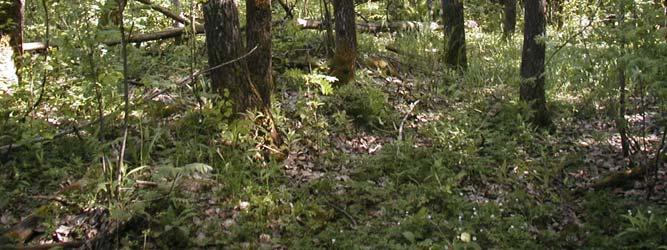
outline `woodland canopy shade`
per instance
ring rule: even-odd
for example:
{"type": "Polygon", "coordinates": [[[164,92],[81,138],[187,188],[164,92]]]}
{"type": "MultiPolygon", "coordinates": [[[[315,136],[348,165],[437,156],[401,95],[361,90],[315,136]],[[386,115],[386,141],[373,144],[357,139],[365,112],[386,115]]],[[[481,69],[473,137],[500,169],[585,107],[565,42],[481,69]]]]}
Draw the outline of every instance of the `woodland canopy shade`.
{"type": "Polygon", "coordinates": [[[474,0],[414,1],[392,0],[249,0],[27,1],[22,15],[16,1],[0,1],[0,22],[25,19],[24,26],[0,24],[0,58],[7,80],[0,78],[0,249],[84,248],[89,249],[248,249],[354,249],[363,246],[374,249],[555,249],[599,248],[658,249],[667,247],[666,170],[667,54],[665,1],[619,0],[549,0],[502,1],[474,0]]]}

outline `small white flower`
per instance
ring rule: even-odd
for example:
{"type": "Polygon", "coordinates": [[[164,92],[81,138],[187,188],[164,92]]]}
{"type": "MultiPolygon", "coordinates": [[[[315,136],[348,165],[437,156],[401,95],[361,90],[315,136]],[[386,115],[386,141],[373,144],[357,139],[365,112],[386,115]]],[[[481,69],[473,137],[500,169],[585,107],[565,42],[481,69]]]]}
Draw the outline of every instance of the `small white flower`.
{"type": "Polygon", "coordinates": [[[333,245],[336,241],[336,240],[337,239],[333,238],[331,240],[333,245]]]}
{"type": "Polygon", "coordinates": [[[467,243],[471,241],[471,235],[469,233],[465,232],[461,233],[460,237],[461,241],[465,242],[467,243]]]}
{"type": "Polygon", "coordinates": [[[477,239],[476,236],[473,236],[472,239],[474,241],[478,240],[477,239]]]}
{"type": "Polygon", "coordinates": [[[650,214],[653,212],[650,210],[648,210],[647,213],[650,214]]]}

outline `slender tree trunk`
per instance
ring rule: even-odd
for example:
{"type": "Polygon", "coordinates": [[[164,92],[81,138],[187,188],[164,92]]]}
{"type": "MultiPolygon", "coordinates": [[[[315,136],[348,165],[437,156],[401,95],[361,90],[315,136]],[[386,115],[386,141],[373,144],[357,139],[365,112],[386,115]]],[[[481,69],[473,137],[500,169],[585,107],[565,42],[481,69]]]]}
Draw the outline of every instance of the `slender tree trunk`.
{"type": "Polygon", "coordinates": [[[618,116],[616,120],[616,124],[621,140],[622,153],[624,157],[630,156],[630,145],[627,130],[627,120],[625,119],[626,111],[626,79],[625,68],[623,63],[619,61],[618,64],[618,73],[619,95],[619,112],[618,116]]]}
{"type": "Polygon", "coordinates": [[[12,1],[4,1],[0,2],[0,54],[1,52],[0,59],[3,63],[0,67],[0,80],[11,82],[15,81],[20,82],[21,59],[23,51],[22,45],[23,43],[24,0],[14,0],[12,1]]]}
{"type": "Polygon", "coordinates": [[[324,18],[323,17],[325,28],[325,40],[326,54],[329,58],[334,55],[333,54],[335,46],[335,42],[334,40],[332,20],[333,19],[329,8],[329,1],[325,0],[321,0],[323,12],[324,18]]]}
{"type": "MultiPolygon", "coordinates": [[[[624,157],[630,157],[630,142],[628,136],[628,127],[626,117],[626,96],[627,92],[626,79],[626,65],[622,58],[625,54],[626,42],[622,35],[618,41],[619,45],[618,50],[620,53],[617,62],[619,97],[619,112],[616,118],[616,124],[621,140],[622,153],[624,157]]],[[[625,18],[625,10],[623,5],[618,5],[619,6],[617,18],[618,26],[616,27],[619,31],[623,29],[625,18]]]]}
{"type": "Polygon", "coordinates": [[[248,69],[245,59],[239,59],[244,52],[239,30],[239,22],[237,6],[235,5],[234,0],[211,0],[203,6],[205,24],[206,42],[210,67],[214,67],[233,60],[238,59],[232,63],[228,65],[214,69],[210,73],[211,85],[222,96],[229,96],[233,103],[233,112],[238,113],[243,112],[249,108],[253,108],[258,107],[261,103],[261,99],[256,89],[254,89],[248,75],[248,69]]]}
{"type": "MultiPolygon", "coordinates": [[[[183,14],[181,0],[171,0],[172,5],[175,12],[179,17],[181,17],[185,19],[185,17],[183,14]]],[[[182,28],[186,25],[176,20],[172,20],[172,27],[175,28],[182,28]]],[[[174,39],[176,44],[181,44],[182,42],[182,36],[178,36],[174,39]]]]}
{"type": "Polygon", "coordinates": [[[558,28],[561,28],[563,23],[561,14],[562,12],[562,0],[549,0],[548,7],[549,11],[548,12],[548,20],[549,24],[554,25],[558,28]]]}
{"type": "Polygon", "coordinates": [[[285,19],[293,19],[294,16],[293,15],[292,6],[291,8],[287,0],[277,0],[279,4],[285,12],[286,14],[285,19]]]}
{"type": "Polygon", "coordinates": [[[259,92],[265,107],[271,107],[271,94],[274,88],[272,80],[272,63],[271,58],[272,54],[271,31],[271,0],[246,0],[247,26],[247,49],[251,49],[257,46],[256,51],[248,56],[249,71],[252,82],[259,92]]]}
{"type": "MultiPolygon", "coordinates": [[[[177,15],[182,18],[185,19],[185,17],[183,13],[182,8],[181,0],[171,0],[172,5],[174,10],[177,15]]],[[[176,28],[183,27],[184,27],[184,24],[176,20],[173,20],[172,23],[172,27],[176,28]]]]}
{"type": "Polygon", "coordinates": [[[446,51],[445,60],[445,64],[453,68],[463,69],[463,70],[467,69],[467,62],[465,38],[464,13],[463,4],[462,0],[442,0],[443,16],[443,20],[446,44],[445,45],[446,51]]]}
{"type": "Polygon", "coordinates": [[[433,16],[434,18],[433,2],[434,4],[433,0],[427,0],[427,8],[429,17],[429,21],[434,21],[434,20],[433,16]]]}
{"type": "Polygon", "coordinates": [[[354,1],[352,0],[333,0],[335,20],[335,29],[336,33],[335,40],[335,53],[332,64],[332,74],[338,78],[340,84],[346,84],[354,78],[355,74],[355,65],[357,54],[357,45],[355,20],[354,1]]]}
{"type": "Polygon", "coordinates": [[[545,83],[545,46],[544,39],[546,35],[546,0],[525,0],[525,25],[522,58],[520,69],[521,81],[520,94],[521,100],[529,103],[532,109],[535,113],[532,120],[535,125],[542,127],[548,127],[552,124],[546,104],[545,83]]]}
{"type": "Polygon", "coordinates": [[[517,19],[516,6],[517,1],[515,0],[504,0],[503,2],[504,8],[503,31],[504,35],[506,38],[510,38],[513,34],[515,32],[517,19]]]}

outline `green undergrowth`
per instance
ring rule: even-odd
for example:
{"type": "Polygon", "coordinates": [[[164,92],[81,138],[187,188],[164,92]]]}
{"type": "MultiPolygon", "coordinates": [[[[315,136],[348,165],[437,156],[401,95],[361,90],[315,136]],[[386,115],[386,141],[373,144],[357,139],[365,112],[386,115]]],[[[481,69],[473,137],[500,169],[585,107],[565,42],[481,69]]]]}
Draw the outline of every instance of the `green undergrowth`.
{"type": "MultiPolygon", "coordinates": [[[[109,220],[131,224],[114,240],[124,248],[307,249],[665,249],[667,220],[664,206],[631,196],[622,197],[607,189],[576,196],[569,191],[580,185],[569,173],[591,167],[570,142],[578,137],[575,121],[591,122],[614,115],[616,90],[614,79],[617,62],[628,62],[629,87],[651,82],[647,90],[655,90],[657,105],[664,105],[658,95],[664,82],[659,55],[664,54],[664,46],[637,39],[637,56],[627,52],[624,57],[596,40],[613,41],[598,31],[575,37],[579,26],[568,21],[547,44],[549,63],[546,71],[548,104],[558,128],[548,132],[529,125],[532,112],[518,97],[522,35],[516,34],[507,41],[497,31],[497,21],[467,33],[469,69],[464,73],[442,69],[442,32],[359,34],[359,53],[387,59],[396,70],[392,73],[360,65],[354,82],[340,87],[328,73],[324,33],[300,30],[292,24],[275,31],[273,46],[276,88],[272,110],[274,120],[285,144],[272,145],[266,116],[250,110],[244,120],[231,120],[231,105],[212,93],[204,76],[187,86],[172,85],[189,73],[191,63],[197,68],[205,67],[202,37],[195,41],[194,56],[188,44],[173,45],[169,42],[151,42],[130,49],[131,78],[144,85],[133,87],[134,101],[153,88],[166,89],[169,95],[133,105],[122,169],[117,161],[122,149],[123,124],[116,108],[122,103],[117,83],[122,79],[117,47],[101,53],[92,44],[64,43],[68,36],[83,41],[95,37],[94,32],[54,34],[50,79],[59,84],[46,88],[44,110],[53,110],[47,115],[40,112],[23,117],[20,112],[34,101],[42,67],[37,56],[24,59],[37,65],[14,96],[2,96],[2,145],[23,142],[23,146],[0,152],[0,213],[16,219],[45,204],[54,208],[43,226],[52,233],[60,220],[94,206],[109,211],[109,220]],[[57,138],[49,138],[78,119],[93,120],[99,113],[97,95],[102,95],[107,120],[57,138]],[[381,146],[372,152],[359,145],[377,138],[381,146]],[[65,67],[57,65],[87,56],[95,60],[65,67]],[[64,204],[43,196],[59,196],[70,203],[64,204]],[[48,138],[34,144],[35,134],[48,138]]],[[[359,7],[373,20],[382,20],[379,3],[371,2],[359,7]]],[[[425,5],[390,14],[418,17],[425,5]]],[[[469,12],[485,18],[499,13],[470,6],[469,12]]],[[[592,131],[596,141],[608,140],[609,133],[592,131]]],[[[152,20],[143,20],[136,25],[142,31],[152,20]]],[[[92,18],[97,13],[82,10],[82,18],[92,18]]],[[[39,33],[34,26],[26,33],[35,38],[39,33]]],[[[69,16],[72,25],[82,25],[69,16]]]]}

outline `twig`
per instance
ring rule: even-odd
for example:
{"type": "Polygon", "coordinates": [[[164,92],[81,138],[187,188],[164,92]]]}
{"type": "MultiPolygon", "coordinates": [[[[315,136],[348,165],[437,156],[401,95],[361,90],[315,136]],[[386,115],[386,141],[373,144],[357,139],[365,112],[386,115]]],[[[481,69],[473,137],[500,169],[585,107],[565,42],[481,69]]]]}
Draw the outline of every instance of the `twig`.
{"type": "Polygon", "coordinates": [[[29,114],[37,108],[41,102],[43,98],[47,81],[48,72],[47,68],[48,62],[48,52],[50,36],[50,24],[49,13],[47,5],[47,0],[42,0],[42,6],[44,10],[45,26],[45,41],[44,48],[45,46],[44,61],[44,66],[43,75],[41,80],[40,93],[37,99],[33,105],[28,107],[28,109],[25,113],[21,120],[25,120],[29,114]]]}
{"type": "Polygon", "coordinates": [[[123,138],[121,143],[121,147],[118,158],[117,175],[117,187],[116,194],[119,201],[121,193],[120,189],[122,181],[124,164],[124,157],[125,153],[129,127],[130,98],[129,89],[129,69],[127,55],[127,40],[124,22],[124,12],[127,2],[126,0],[121,0],[119,3],[119,18],[121,38],[121,56],[123,68],[123,90],[124,106],[123,129],[123,138]]]}
{"type": "Polygon", "coordinates": [[[403,118],[400,124],[399,129],[398,140],[401,141],[403,140],[403,130],[404,124],[406,121],[408,117],[413,111],[416,106],[420,101],[421,100],[418,100],[410,104],[410,108],[408,112],[403,118]]]}
{"type": "Polygon", "coordinates": [[[341,213],[347,217],[352,223],[353,227],[357,227],[358,224],[354,217],[342,208],[336,205],[331,202],[325,200],[325,203],[341,213]]]}
{"type": "Polygon", "coordinates": [[[38,195],[34,195],[36,196],[31,196],[31,198],[35,199],[53,201],[58,202],[66,206],[74,206],[77,205],[73,203],[66,200],[64,197],[60,196],[50,196],[38,195]]]}
{"type": "Polygon", "coordinates": [[[655,158],[655,163],[654,167],[652,171],[647,171],[647,173],[651,173],[652,172],[653,175],[651,176],[652,181],[649,183],[648,188],[647,195],[646,199],[649,200],[653,192],[657,177],[658,173],[658,171],[662,162],[661,156],[662,152],[662,150],[665,146],[666,141],[667,137],[667,125],[664,126],[661,142],[657,150],[655,158]]]}
{"type": "MultiPolygon", "coordinates": [[[[168,17],[174,20],[184,24],[190,24],[192,21],[184,17],[179,15],[172,12],[168,9],[164,7],[157,5],[149,0],[135,0],[137,1],[144,4],[149,6],[152,9],[159,12],[168,17]]],[[[196,24],[199,25],[201,24],[196,24]]]]}

